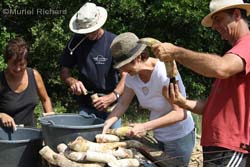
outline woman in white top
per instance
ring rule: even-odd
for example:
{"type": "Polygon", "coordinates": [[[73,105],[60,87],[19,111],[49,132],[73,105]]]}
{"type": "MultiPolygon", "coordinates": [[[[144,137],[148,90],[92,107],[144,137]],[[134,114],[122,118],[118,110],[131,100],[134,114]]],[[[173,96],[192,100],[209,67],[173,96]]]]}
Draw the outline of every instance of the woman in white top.
{"type": "MultiPolygon", "coordinates": [[[[169,156],[174,158],[178,158],[179,165],[187,166],[195,143],[194,123],[190,112],[184,110],[175,105],[169,103],[164,97],[165,90],[170,80],[167,76],[166,71],[165,64],[158,59],[150,57],[146,47],[146,45],[137,43],[138,37],[132,33],[129,32],[118,35],[111,45],[111,50],[113,58],[115,61],[114,67],[128,73],[126,79],[124,92],[120,98],[117,106],[105,122],[105,125],[103,129],[103,134],[108,129],[124,114],[135,95],[136,95],[141,106],[151,111],[149,122],[129,124],[133,127],[129,135],[140,137],[146,134],[148,131],[153,130],[155,138],[162,144],[164,152],[169,156]]],[[[185,97],[185,89],[179,73],[176,78],[178,82],[182,93],[185,97]]]]}

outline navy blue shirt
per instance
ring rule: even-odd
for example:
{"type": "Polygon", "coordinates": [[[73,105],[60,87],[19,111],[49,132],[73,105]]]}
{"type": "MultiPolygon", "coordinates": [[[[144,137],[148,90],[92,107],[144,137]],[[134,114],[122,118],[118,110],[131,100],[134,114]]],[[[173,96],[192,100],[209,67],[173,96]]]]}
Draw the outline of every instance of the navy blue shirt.
{"type": "MultiPolygon", "coordinates": [[[[71,68],[77,67],[79,73],[78,79],[82,81],[84,85],[87,90],[96,92],[97,93],[102,93],[106,94],[112,92],[115,88],[119,80],[118,75],[118,71],[113,68],[113,62],[111,53],[110,46],[112,42],[115,37],[115,34],[111,33],[105,30],[103,36],[99,40],[93,41],[86,39],[81,42],[82,39],[84,38],[84,35],[75,34],[64,50],[64,52],[61,57],[61,62],[60,62],[63,67],[71,68]],[[80,45],[74,50],[72,56],[70,53],[70,49],[72,49],[80,43],[80,45]]],[[[87,96],[82,95],[78,97],[78,101],[80,105],[91,105],[91,100],[88,94],[87,96]]]]}

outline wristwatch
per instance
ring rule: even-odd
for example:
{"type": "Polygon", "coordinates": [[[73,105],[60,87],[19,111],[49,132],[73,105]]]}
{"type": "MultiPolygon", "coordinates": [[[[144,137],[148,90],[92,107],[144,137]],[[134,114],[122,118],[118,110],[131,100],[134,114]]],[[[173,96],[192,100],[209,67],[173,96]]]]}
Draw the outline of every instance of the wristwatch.
{"type": "Polygon", "coordinates": [[[116,102],[120,97],[120,95],[117,91],[113,90],[113,94],[114,93],[116,97],[116,102]]]}

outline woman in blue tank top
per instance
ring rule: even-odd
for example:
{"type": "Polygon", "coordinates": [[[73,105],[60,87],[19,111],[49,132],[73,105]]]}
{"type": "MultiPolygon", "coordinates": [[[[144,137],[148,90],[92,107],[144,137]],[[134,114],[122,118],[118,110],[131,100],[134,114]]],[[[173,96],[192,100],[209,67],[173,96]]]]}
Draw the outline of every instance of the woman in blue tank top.
{"type": "Polygon", "coordinates": [[[41,76],[38,71],[27,67],[28,57],[28,53],[29,49],[25,41],[22,38],[18,37],[17,38],[10,40],[6,47],[4,55],[4,60],[8,67],[0,73],[0,122],[1,126],[7,127],[15,129],[17,124],[22,124],[25,126],[36,126],[34,118],[34,110],[38,103],[40,98],[45,113],[53,113],[52,105],[41,76]]]}

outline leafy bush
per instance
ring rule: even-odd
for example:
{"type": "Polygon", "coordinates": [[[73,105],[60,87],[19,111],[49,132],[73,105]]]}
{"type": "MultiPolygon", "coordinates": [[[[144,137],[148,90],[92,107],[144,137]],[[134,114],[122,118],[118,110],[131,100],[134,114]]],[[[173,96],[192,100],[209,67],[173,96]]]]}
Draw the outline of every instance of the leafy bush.
{"type": "Polygon", "coordinates": [[[8,41],[15,36],[15,33],[11,33],[7,32],[7,31],[6,27],[2,26],[0,28],[0,47],[2,50],[2,52],[0,54],[0,70],[3,70],[6,66],[6,64],[4,62],[3,55],[4,49],[8,41]]]}
{"type": "MultiPolygon", "coordinates": [[[[66,87],[61,81],[59,77],[60,65],[59,67],[58,59],[71,35],[68,25],[70,19],[73,15],[85,2],[79,1],[73,1],[59,0],[55,1],[41,0],[34,1],[30,0],[20,0],[16,1],[10,0],[3,0],[1,5],[2,9],[23,10],[21,9],[34,10],[34,14],[4,14],[0,19],[0,25],[1,29],[0,36],[0,47],[3,48],[7,41],[16,34],[22,35],[29,43],[31,47],[31,51],[30,56],[31,60],[29,65],[37,69],[41,74],[45,82],[47,90],[52,100],[53,104],[60,104],[58,107],[64,112],[69,112],[76,111],[77,107],[73,98],[69,94],[66,87]],[[35,13],[37,9],[45,9],[60,10],[65,11],[60,14],[41,14],[35,13]]],[[[117,34],[127,31],[135,32],[140,37],[144,37],[148,36],[156,38],[162,41],[172,42],[177,45],[197,51],[222,54],[226,48],[225,43],[222,43],[218,35],[213,32],[209,29],[201,26],[200,22],[205,15],[209,12],[208,5],[210,0],[181,0],[177,1],[161,0],[156,1],[142,0],[122,0],[118,1],[108,0],[94,0],[93,2],[107,9],[109,16],[104,28],[117,34]]],[[[178,67],[190,98],[204,98],[208,96],[211,84],[213,80],[201,76],[178,64],[178,67]]],[[[3,69],[5,65],[0,57],[0,68],[3,69]]],[[[140,110],[135,107],[135,111],[140,110]]]]}

